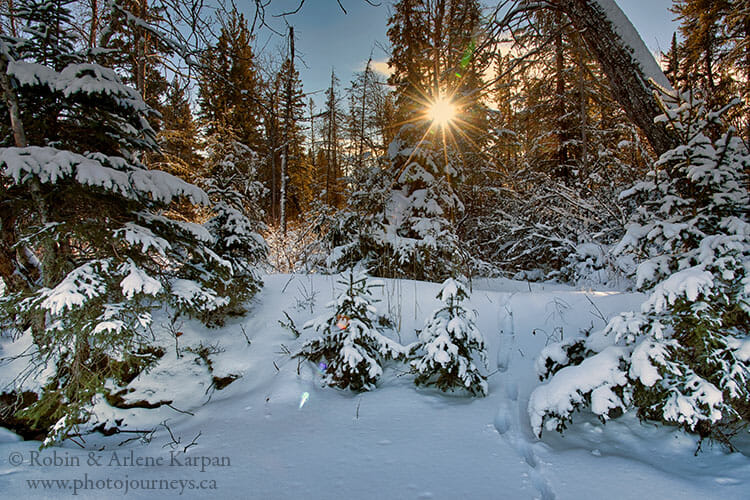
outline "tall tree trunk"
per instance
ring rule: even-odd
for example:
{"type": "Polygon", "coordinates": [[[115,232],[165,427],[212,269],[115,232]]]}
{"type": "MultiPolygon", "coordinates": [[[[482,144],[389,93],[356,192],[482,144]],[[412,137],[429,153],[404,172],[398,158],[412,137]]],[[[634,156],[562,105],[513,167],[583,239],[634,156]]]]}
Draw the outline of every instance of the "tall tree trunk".
{"type": "Polygon", "coordinates": [[[579,73],[579,88],[580,110],[581,145],[581,162],[583,169],[583,173],[580,178],[588,175],[587,140],[587,116],[588,110],[585,83],[586,66],[583,48],[580,43],[580,39],[576,36],[576,49],[578,53],[579,73]]]}
{"type": "Polygon", "coordinates": [[[556,125],[558,142],[556,164],[554,167],[555,174],[567,182],[568,178],[568,147],[567,143],[569,138],[568,127],[569,129],[569,121],[566,117],[565,100],[565,58],[563,40],[563,27],[562,14],[559,12],[555,12],[555,25],[556,33],[554,38],[555,56],[555,103],[557,119],[556,125]]]}
{"type": "Polygon", "coordinates": [[[360,122],[358,156],[358,169],[362,170],[364,161],[363,158],[364,152],[365,132],[366,128],[365,123],[367,89],[369,72],[372,61],[372,53],[368,60],[365,70],[363,79],[361,100],[360,113],[360,122]]]}
{"type": "Polygon", "coordinates": [[[89,48],[94,48],[96,45],[96,41],[98,29],[99,19],[99,9],[98,0],[91,0],[91,17],[89,37],[88,38],[89,48]]]}
{"type": "Polygon", "coordinates": [[[292,86],[294,75],[294,29],[290,25],[289,30],[290,54],[290,63],[288,77],[286,83],[285,124],[283,154],[281,164],[281,173],[280,214],[280,222],[283,235],[286,235],[287,229],[286,206],[287,175],[289,152],[290,133],[293,103],[292,86]]]}
{"type": "Polygon", "coordinates": [[[609,81],[615,100],[621,105],[629,119],[640,128],[657,154],[662,154],[678,145],[678,140],[666,127],[663,123],[654,123],[654,119],[661,111],[643,71],[631,54],[627,45],[619,36],[605,13],[595,0],[552,0],[553,4],[568,16],[572,23],[581,34],[589,49],[601,66],[609,81]]]}

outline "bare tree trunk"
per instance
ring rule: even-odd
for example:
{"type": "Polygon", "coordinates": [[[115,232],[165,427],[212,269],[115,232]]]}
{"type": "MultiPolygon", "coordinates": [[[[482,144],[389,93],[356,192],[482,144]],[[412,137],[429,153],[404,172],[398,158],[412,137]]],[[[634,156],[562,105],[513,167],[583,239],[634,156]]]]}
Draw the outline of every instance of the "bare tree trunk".
{"type": "Polygon", "coordinates": [[[363,162],[365,135],[365,125],[366,103],[368,79],[372,59],[372,55],[370,55],[365,70],[363,80],[361,101],[360,118],[359,144],[358,151],[358,168],[360,171],[363,167],[363,162]]]}
{"type": "Polygon", "coordinates": [[[613,26],[595,0],[554,0],[551,2],[566,14],[580,33],[589,49],[596,58],[607,76],[615,99],[622,107],[630,120],[642,130],[656,153],[660,155],[678,145],[678,139],[670,133],[663,123],[654,123],[654,119],[661,112],[644,73],[631,54],[629,48],[616,32],[613,26]]]}
{"type": "Polygon", "coordinates": [[[89,36],[88,44],[89,42],[89,48],[94,48],[96,45],[96,41],[98,29],[99,17],[99,9],[98,0],[91,0],[91,19],[89,36]]]}
{"type": "Polygon", "coordinates": [[[579,65],[579,88],[580,110],[581,144],[581,159],[583,170],[582,178],[588,174],[587,141],[587,99],[585,85],[586,66],[583,48],[578,37],[576,37],[576,49],[578,53],[579,65]]]}
{"type": "Polygon", "coordinates": [[[331,204],[331,195],[332,185],[331,181],[333,164],[334,160],[333,129],[333,125],[335,113],[334,109],[335,104],[333,72],[332,75],[331,86],[329,89],[329,93],[328,97],[329,101],[328,120],[326,135],[327,144],[326,159],[326,176],[325,181],[326,199],[326,203],[329,207],[331,204]]]}
{"type": "Polygon", "coordinates": [[[276,172],[276,155],[278,147],[278,143],[277,139],[278,133],[278,115],[277,111],[278,95],[278,85],[274,85],[274,89],[270,96],[270,104],[268,118],[269,125],[268,126],[269,164],[271,179],[271,218],[274,223],[277,221],[278,215],[277,209],[278,203],[278,194],[276,172]]]}
{"type": "Polygon", "coordinates": [[[566,118],[565,99],[565,61],[562,28],[563,27],[562,16],[560,12],[555,12],[555,25],[556,33],[554,38],[555,56],[555,103],[557,119],[557,139],[558,139],[556,164],[554,168],[554,173],[566,182],[568,181],[568,149],[567,142],[569,137],[568,130],[568,119],[566,118]]]}
{"type": "Polygon", "coordinates": [[[282,230],[282,234],[286,235],[287,230],[286,209],[286,197],[287,175],[290,135],[290,131],[292,116],[293,99],[292,90],[292,84],[294,76],[294,30],[292,26],[289,27],[290,54],[290,63],[288,77],[286,83],[285,127],[283,153],[281,164],[281,173],[280,214],[280,222],[282,230]]]}
{"type": "MultiPolygon", "coordinates": [[[[135,67],[136,89],[142,94],[144,101],[146,98],[145,78],[146,73],[147,57],[147,32],[141,27],[135,24],[135,42],[136,54],[135,67]]],[[[148,0],[140,0],[138,16],[143,20],[147,19],[148,0]]]]}
{"type": "Polygon", "coordinates": [[[310,125],[310,159],[313,172],[316,178],[315,182],[313,183],[317,184],[317,169],[315,153],[315,138],[314,115],[314,103],[313,98],[309,99],[310,125]]]}
{"type": "Polygon", "coordinates": [[[332,154],[331,171],[331,202],[333,206],[338,206],[339,202],[338,197],[338,180],[340,176],[338,152],[338,127],[336,110],[335,79],[335,74],[332,70],[331,93],[332,100],[331,117],[331,150],[332,154]]]}

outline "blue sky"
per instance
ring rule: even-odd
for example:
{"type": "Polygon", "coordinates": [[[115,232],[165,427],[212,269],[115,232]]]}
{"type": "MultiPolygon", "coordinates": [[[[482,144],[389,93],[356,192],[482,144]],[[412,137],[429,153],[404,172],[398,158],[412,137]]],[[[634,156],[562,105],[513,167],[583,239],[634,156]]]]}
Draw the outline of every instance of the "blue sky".
{"type": "MultiPolygon", "coordinates": [[[[348,86],[355,71],[362,69],[372,51],[374,60],[384,63],[389,55],[376,45],[387,47],[387,21],[392,1],[380,0],[380,6],[372,7],[363,0],[340,0],[348,13],[344,14],[335,0],[306,0],[300,12],[288,18],[288,22],[294,26],[296,37],[296,49],[304,64],[298,65],[306,93],[327,88],[330,82],[331,69],[334,68],[343,88],[348,86]]],[[[649,48],[654,52],[668,49],[672,34],[678,27],[671,19],[675,16],[668,10],[672,0],[617,0],[620,7],[630,19],[649,48]]],[[[267,21],[280,31],[285,29],[283,20],[271,15],[295,9],[299,0],[274,0],[268,8],[267,21]]],[[[258,38],[258,44],[270,46],[283,42],[277,37],[269,42],[269,32],[262,32],[258,38]]],[[[323,97],[319,94],[313,96],[318,104],[322,103],[323,97]]]]}

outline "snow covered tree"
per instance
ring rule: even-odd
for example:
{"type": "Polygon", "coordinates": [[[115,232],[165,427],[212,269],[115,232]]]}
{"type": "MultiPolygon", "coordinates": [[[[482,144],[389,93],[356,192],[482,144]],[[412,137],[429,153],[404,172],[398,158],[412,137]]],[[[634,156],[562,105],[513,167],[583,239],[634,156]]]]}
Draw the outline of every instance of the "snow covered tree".
{"type": "Polygon", "coordinates": [[[373,389],[383,372],[383,362],[389,359],[397,359],[403,355],[403,347],[382,334],[383,326],[387,321],[377,314],[372,293],[373,283],[368,283],[367,275],[349,270],[348,274],[338,282],[343,288],[335,300],[328,304],[329,312],[305,324],[304,329],[311,328],[321,335],[305,342],[296,356],[300,356],[317,363],[322,363],[324,382],[331,386],[359,391],[367,391],[373,389]]]}
{"type": "Polygon", "coordinates": [[[631,253],[641,260],[634,275],[638,286],[651,293],[639,312],[627,312],[612,319],[602,332],[546,347],[536,365],[541,377],[551,380],[534,391],[528,406],[534,431],[541,434],[542,427],[563,429],[574,411],[588,405],[603,421],[634,407],[641,418],[673,424],[730,445],[731,433],[750,424],[750,225],[747,218],[747,170],[750,165],[750,155],[731,126],[713,141],[707,130],[722,128],[721,118],[728,108],[709,113],[693,94],[672,94],[662,98],[664,113],[660,118],[683,143],[662,155],[647,179],[621,195],[640,201],[637,216],[614,251],[619,254],[631,253]]]}
{"type": "Polygon", "coordinates": [[[442,280],[458,271],[466,258],[456,233],[455,220],[464,208],[454,189],[453,181],[461,176],[455,164],[459,162],[450,151],[444,151],[432,141],[438,141],[434,130],[431,137],[411,146],[406,145],[397,137],[391,144],[389,153],[393,168],[402,167],[397,170],[383,216],[383,223],[374,236],[383,256],[374,272],[382,276],[409,277],[413,279],[442,280]]]}
{"type": "Polygon", "coordinates": [[[345,206],[327,219],[324,230],[325,243],[330,249],[326,262],[326,267],[338,273],[357,265],[370,269],[386,269],[390,253],[384,252],[385,244],[381,237],[384,233],[383,214],[390,195],[389,179],[385,171],[378,166],[371,166],[355,170],[347,180],[350,190],[347,197],[345,206]]]}
{"type": "Polygon", "coordinates": [[[458,244],[454,223],[464,207],[456,193],[457,187],[476,164],[472,149],[482,142],[480,132],[485,110],[479,99],[482,69],[474,53],[480,8],[476,0],[449,0],[442,2],[426,2],[418,0],[401,0],[394,5],[394,13],[389,20],[388,35],[393,45],[389,66],[394,70],[388,82],[395,87],[396,107],[393,126],[396,133],[389,146],[388,159],[390,163],[392,192],[383,215],[383,233],[377,237],[385,254],[384,265],[373,270],[377,275],[405,277],[440,281],[455,273],[466,257],[458,244]],[[447,109],[450,116],[431,117],[429,110],[436,105],[447,109]]]}
{"type": "Polygon", "coordinates": [[[267,260],[268,247],[260,233],[266,228],[262,221],[265,214],[261,207],[261,201],[267,189],[257,180],[260,163],[259,156],[243,144],[233,139],[231,133],[219,137],[212,137],[210,141],[207,176],[201,180],[212,203],[211,209],[213,216],[204,224],[216,241],[215,251],[218,255],[231,263],[233,272],[229,279],[218,274],[219,281],[216,286],[221,289],[223,294],[234,298],[231,310],[221,310],[219,315],[211,314],[212,322],[220,323],[224,312],[244,313],[243,303],[258,292],[263,283],[256,268],[267,260]]]}
{"type": "Polygon", "coordinates": [[[38,398],[29,406],[19,408],[26,421],[49,434],[47,443],[66,437],[90,418],[95,395],[120,388],[163,353],[150,334],[151,311],[165,306],[177,312],[203,317],[232,307],[236,299],[226,291],[234,271],[233,262],[219,255],[216,239],[206,227],[165,216],[172,202],[183,199],[195,204],[209,205],[206,192],[167,173],[146,168],[141,160],[145,152],[157,150],[156,135],[146,119],[153,113],[138,91],[122,83],[114,70],[87,60],[77,51],[71,17],[64,0],[26,0],[18,3],[18,22],[24,26],[20,37],[3,36],[0,42],[0,80],[16,147],[0,147],[0,178],[9,198],[16,238],[10,245],[34,265],[16,267],[26,284],[1,298],[2,328],[13,329],[33,339],[28,368],[14,383],[13,392],[34,391],[38,398]]]}
{"type": "Polygon", "coordinates": [[[458,389],[467,391],[474,395],[486,395],[488,390],[486,376],[482,373],[481,368],[486,368],[486,357],[483,338],[476,325],[475,312],[464,309],[462,302],[469,297],[469,291],[463,283],[453,278],[448,278],[443,284],[437,297],[443,302],[444,306],[434,311],[419,334],[419,340],[409,347],[411,371],[416,374],[415,383],[419,385],[433,385],[446,392],[458,389]],[[481,361],[479,366],[475,363],[476,357],[481,361]]]}

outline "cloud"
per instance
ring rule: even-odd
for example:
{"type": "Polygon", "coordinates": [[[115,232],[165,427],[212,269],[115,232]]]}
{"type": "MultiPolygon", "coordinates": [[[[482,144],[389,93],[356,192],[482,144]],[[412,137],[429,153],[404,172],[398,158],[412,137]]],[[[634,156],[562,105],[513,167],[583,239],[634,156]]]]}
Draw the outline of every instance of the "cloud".
{"type": "Polygon", "coordinates": [[[385,76],[389,76],[393,74],[393,69],[389,67],[387,61],[371,61],[371,69],[377,73],[385,76]]]}

